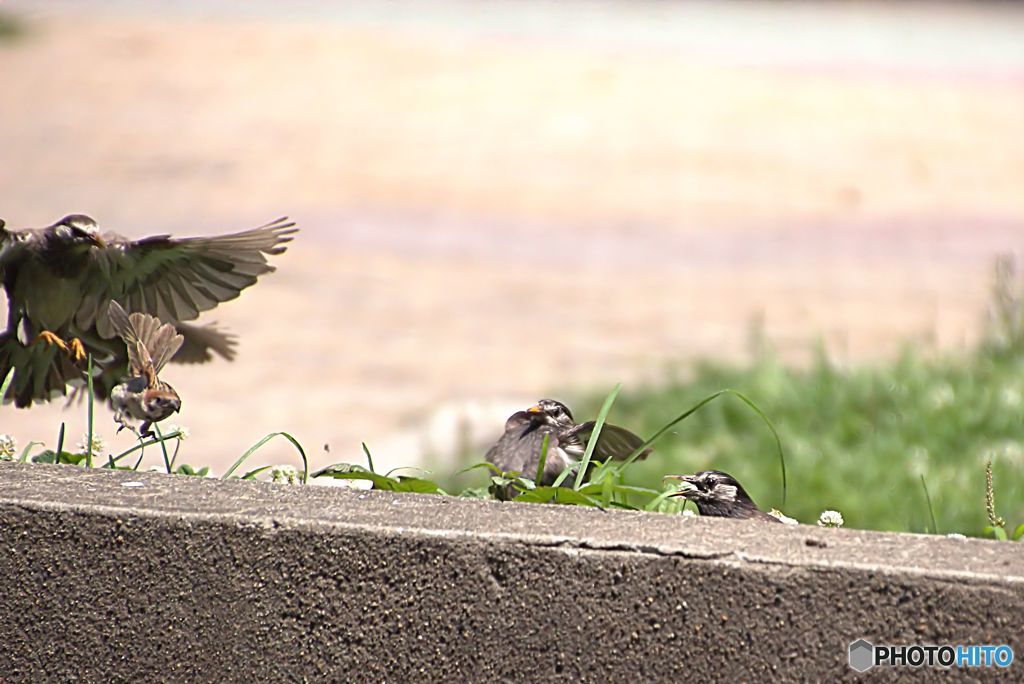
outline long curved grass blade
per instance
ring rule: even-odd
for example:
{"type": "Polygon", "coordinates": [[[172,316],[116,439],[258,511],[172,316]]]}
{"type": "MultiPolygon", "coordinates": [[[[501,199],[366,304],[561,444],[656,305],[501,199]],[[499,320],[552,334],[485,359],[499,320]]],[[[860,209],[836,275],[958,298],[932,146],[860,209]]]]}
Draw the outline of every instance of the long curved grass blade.
{"type": "Polygon", "coordinates": [[[782,504],[784,508],[787,497],[788,489],[787,474],[784,451],[781,439],[774,425],[764,412],[751,400],[742,393],[729,387],[713,393],[703,399],[695,405],[672,420],[639,446],[625,459],[621,463],[619,467],[623,469],[635,461],[644,450],[653,444],[678,423],[684,420],[704,406],[722,395],[729,394],[738,398],[755,412],[767,426],[775,440],[780,464],[782,487],[782,504]]]}
{"type": "Polygon", "coordinates": [[[621,388],[621,382],[615,386],[611,392],[606,398],[597,417],[593,430],[588,440],[584,455],[577,473],[573,489],[579,490],[582,487],[586,472],[599,439],[601,431],[613,404],[621,388]]]}
{"type": "Polygon", "coordinates": [[[273,467],[272,465],[265,465],[249,471],[240,477],[241,480],[250,480],[254,479],[256,475],[273,467]]]}
{"type": "Polygon", "coordinates": [[[303,463],[302,480],[302,484],[307,484],[308,476],[308,461],[304,450],[300,443],[292,436],[289,433],[281,431],[268,434],[251,447],[237,460],[232,465],[222,476],[221,479],[227,479],[255,452],[272,439],[279,436],[289,440],[299,453],[303,463]]]}
{"type": "Polygon", "coordinates": [[[479,469],[489,469],[493,475],[501,475],[502,473],[501,469],[489,462],[484,461],[476,463],[461,469],[454,474],[454,477],[479,469]]]}
{"type": "Polygon", "coordinates": [[[148,442],[140,440],[136,445],[115,456],[108,457],[108,461],[105,467],[114,467],[118,461],[137,451],[146,449],[145,447],[154,445],[161,441],[175,439],[181,435],[180,431],[173,431],[173,432],[161,438],[155,438],[148,442]]]}
{"type": "MultiPolygon", "coordinates": [[[[393,474],[399,471],[404,470],[416,471],[421,474],[426,476],[433,475],[432,471],[422,468],[414,466],[398,466],[388,471],[385,475],[387,477],[392,477],[393,474]]],[[[405,477],[411,477],[410,475],[405,477]]]]}
{"type": "Polygon", "coordinates": [[[35,446],[41,446],[45,445],[41,442],[33,441],[25,445],[19,458],[17,462],[23,463],[27,462],[31,448],[35,446]]]}

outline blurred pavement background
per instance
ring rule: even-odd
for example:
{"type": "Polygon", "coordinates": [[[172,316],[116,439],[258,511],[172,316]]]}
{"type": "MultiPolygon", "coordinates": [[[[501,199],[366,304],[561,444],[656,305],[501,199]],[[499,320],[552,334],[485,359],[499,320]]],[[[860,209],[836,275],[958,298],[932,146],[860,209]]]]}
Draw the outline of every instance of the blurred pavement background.
{"type": "MultiPolygon", "coordinates": [[[[303,229],[270,277],[200,320],[219,321],[242,337],[237,362],[167,370],[185,400],[180,421],[193,431],[180,460],[222,469],[268,431],[287,430],[304,443],[315,464],[360,459],[359,443],[366,440],[383,466],[412,464],[426,451],[449,449],[454,434],[493,439],[511,409],[541,396],[656,377],[667,365],[710,354],[739,358],[747,352],[752,321],[790,361],[801,362],[823,338],[842,361],[891,356],[906,342],[958,348],[976,339],[995,254],[1024,251],[1024,8],[1008,4],[538,2],[262,2],[12,2],[0,6],[22,29],[0,45],[0,212],[12,227],[43,226],[70,212],[88,213],[104,227],[130,236],[211,234],[254,226],[286,213],[303,229]]],[[[51,407],[0,410],[0,432],[52,443],[63,419],[72,444],[83,431],[84,411],[51,407]]],[[[261,454],[264,462],[292,459],[284,442],[261,454]]],[[[109,443],[113,430],[105,408],[98,423],[109,443]]]]}

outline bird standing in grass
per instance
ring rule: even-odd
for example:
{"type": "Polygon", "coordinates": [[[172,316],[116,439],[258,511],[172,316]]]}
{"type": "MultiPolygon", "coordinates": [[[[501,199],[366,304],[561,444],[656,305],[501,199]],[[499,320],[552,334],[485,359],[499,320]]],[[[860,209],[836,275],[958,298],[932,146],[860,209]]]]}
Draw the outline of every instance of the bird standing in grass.
{"type": "Polygon", "coordinates": [[[100,373],[94,378],[94,393],[104,399],[126,374],[129,361],[110,321],[107,302],[114,300],[133,312],[146,313],[174,326],[184,339],[174,362],[203,362],[215,353],[230,360],[234,355],[234,338],[212,326],[198,326],[185,323],[221,303],[235,298],[261,276],[274,270],[266,257],[282,253],[297,230],[285,217],[254,229],[212,237],[174,238],[163,234],[134,241],[110,232],[101,234],[93,218],[75,213],[45,228],[10,231],[0,222],[0,280],[8,298],[7,327],[0,335],[0,377],[15,368],[12,395],[19,408],[66,394],[68,383],[83,384],[82,364],[87,352],[102,360],[100,373]]]}
{"type": "Polygon", "coordinates": [[[731,475],[718,470],[708,470],[689,475],[670,475],[665,478],[679,480],[690,486],[672,495],[683,497],[694,502],[702,516],[708,516],[757,520],[765,522],[782,522],[775,517],[760,510],[743,488],[731,475]]]}
{"type": "Polygon", "coordinates": [[[138,433],[142,437],[152,436],[151,425],[166,418],[181,409],[180,397],[171,385],[159,379],[159,373],[165,365],[182,346],[184,339],[171,324],[161,322],[151,315],[140,313],[129,314],[115,301],[111,301],[108,310],[110,320],[118,336],[124,341],[129,361],[129,377],[123,382],[114,387],[111,393],[111,401],[115,411],[115,419],[121,426],[118,430],[128,427],[134,431],[134,421],[142,421],[138,433]]]}
{"type": "MultiPolygon", "coordinates": [[[[570,411],[563,403],[550,399],[542,399],[525,411],[515,412],[506,422],[504,433],[485,455],[486,460],[505,472],[519,472],[523,477],[534,478],[539,467],[544,437],[548,437],[548,449],[540,484],[549,485],[568,467],[581,460],[594,429],[595,421],[576,424],[570,411]]],[[[643,444],[643,439],[623,428],[605,422],[592,455],[592,459],[604,462],[610,459],[623,460],[643,444]]],[[[646,448],[637,458],[645,458],[651,450],[646,448]]]]}

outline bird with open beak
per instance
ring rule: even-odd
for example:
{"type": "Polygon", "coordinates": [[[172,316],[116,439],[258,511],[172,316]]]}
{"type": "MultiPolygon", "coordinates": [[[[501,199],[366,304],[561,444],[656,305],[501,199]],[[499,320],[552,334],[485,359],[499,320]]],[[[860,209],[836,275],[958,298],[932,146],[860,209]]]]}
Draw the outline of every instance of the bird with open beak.
{"type": "Polygon", "coordinates": [[[665,479],[679,480],[688,486],[673,494],[693,502],[702,516],[720,517],[757,520],[765,522],[782,522],[775,517],[760,510],[740,484],[729,474],[716,470],[706,470],[690,475],[668,475],[665,479]]]}
{"type": "Polygon", "coordinates": [[[129,376],[125,381],[114,387],[111,393],[111,401],[115,411],[115,420],[121,425],[117,432],[126,427],[135,431],[134,421],[142,422],[137,434],[143,437],[152,436],[151,425],[164,419],[181,409],[181,398],[170,384],[159,379],[158,373],[183,344],[184,339],[171,324],[163,324],[153,316],[137,312],[130,315],[115,301],[109,303],[109,314],[112,325],[125,344],[129,361],[129,376]]]}
{"type": "Polygon", "coordinates": [[[211,237],[175,238],[163,234],[133,241],[111,232],[101,233],[92,217],[74,213],[45,228],[12,231],[0,221],[0,281],[7,296],[7,326],[0,335],[0,378],[15,368],[11,395],[19,408],[66,394],[68,383],[83,384],[82,362],[88,353],[105,360],[94,380],[95,394],[103,399],[128,374],[129,361],[109,317],[108,302],[114,299],[133,312],[146,313],[174,326],[185,340],[172,361],[189,363],[209,360],[214,353],[230,360],[234,355],[234,338],[211,326],[198,326],[186,323],[220,303],[235,298],[262,275],[274,271],[266,257],[282,253],[297,230],[284,218],[254,229],[211,237]]]}
{"type": "MultiPolygon", "coordinates": [[[[542,399],[526,410],[514,413],[506,422],[504,433],[486,453],[486,460],[505,472],[518,472],[525,477],[534,478],[539,468],[544,437],[548,438],[548,447],[543,474],[538,484],[549,485],[567,468],[579,462],[594,431],[595,421],[576,424],[566,404],[550,399],[542,399]]],[[[604,423],[591,459],[604,462],[610,459],[623,460],[643,445],[644,440],[624,428],[604,423]]],[[[652,450],[644,449],[637,458],[645,458],[652,450]]]]}

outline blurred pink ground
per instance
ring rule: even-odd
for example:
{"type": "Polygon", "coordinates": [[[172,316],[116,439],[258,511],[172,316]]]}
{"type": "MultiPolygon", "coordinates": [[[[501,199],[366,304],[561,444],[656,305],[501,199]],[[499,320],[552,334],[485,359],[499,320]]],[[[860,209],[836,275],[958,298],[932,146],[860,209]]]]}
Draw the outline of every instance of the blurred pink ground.
{"type": "MultiPolygon", "coordinates": [[[[0,47],[0,210],[11,226],[44,225],[71,211],[89,213],[105,227],[136,237],[160,231],[184,235],[241,229],[288,213],[303,230],[272,276],[203,320],[219,320],[243,338],[238,362],[167,370],[185,400],[181,421],[193,430],[182,460],[223,468],[264,433],[287,429],[307,445],[316,463],[359,459],[359,441],[367,440],[385,464],[410,463],[425,449],[417,421],[445,406],[456,416],[467,401],[486,432],[497,433],[510,405],[561,390],[656,378],[668,363],[710,354],[741,358],[754,317],[786,356],[799,362],[822,336],[843,361],[889,356],[907,339],[958,349],[976,339],[994,254],[1024,249],[1024,13],[1012,7],[772,5],[686,6],[580,3],[588,21],[540,3],[500,5],[440,3],[423,19],[410,4],[331,15],[217,14],[112,5],[7,5],[28,18],[28,35],[0,47]],[[732,29],[749,31],[761,21],[766,39],[738,41],[732,29]],[[964,40],[951,56],[946,33],[964,40]]],[[[62,419],[76,442],[85,412],[48,407],[0,410],[0,432],[52,443],[62,419]]],[[[263,454],[270,462],[290,457],[284,442],[263,454]]],[[[105,409],[98,425],[111,434],[105,409]]]]}

